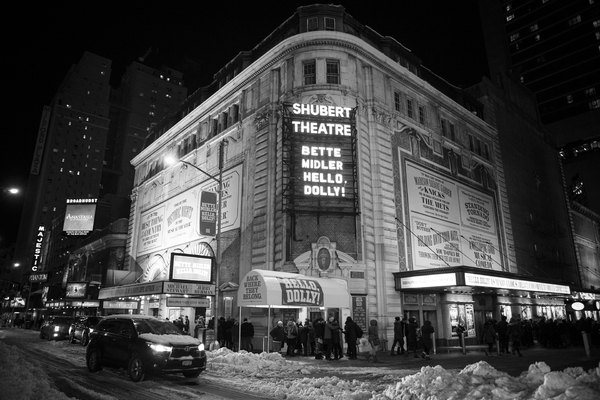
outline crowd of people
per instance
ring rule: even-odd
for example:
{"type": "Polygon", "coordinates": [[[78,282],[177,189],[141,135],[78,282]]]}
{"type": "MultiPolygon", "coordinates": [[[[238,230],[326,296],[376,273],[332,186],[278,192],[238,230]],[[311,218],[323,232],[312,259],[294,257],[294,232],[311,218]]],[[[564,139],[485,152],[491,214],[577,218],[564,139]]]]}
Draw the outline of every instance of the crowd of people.
{"type": "Polygon", "coordinates": [[[501,321],[491,320],[486,321],[483,329],[482,342],[489,344],[486,353],[491,354],[497,340],[500,353],[510,353],[521,356],[521,351],[537,344],[547,348],[563,348],[583,345],[584,332],[590,346],[600,346],[600,323],[589,317],[583,317],[575,322],[560,318],[553,319],[543,317],[537,320],[527,319],[521,319],[518,315],[507,321],[507,316],[502,316],[501,321]]]}

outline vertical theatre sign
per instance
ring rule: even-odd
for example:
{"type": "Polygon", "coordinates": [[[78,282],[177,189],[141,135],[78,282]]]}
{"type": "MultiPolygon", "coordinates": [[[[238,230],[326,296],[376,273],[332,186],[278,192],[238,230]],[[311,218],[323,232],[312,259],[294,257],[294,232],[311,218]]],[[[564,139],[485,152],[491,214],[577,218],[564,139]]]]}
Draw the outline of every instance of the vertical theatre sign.
{"type": "Polygon", "coordinates": [[[357,203],[356,187],[355,116],[355,108],[318,104],[284,103],[283,139],[284,143],[284,161],[287,167],[284,172],[286,178],[290,183],[286,196],[291,211],[315,212],[324,210],[347,214],[356,214],[357,203]]]}

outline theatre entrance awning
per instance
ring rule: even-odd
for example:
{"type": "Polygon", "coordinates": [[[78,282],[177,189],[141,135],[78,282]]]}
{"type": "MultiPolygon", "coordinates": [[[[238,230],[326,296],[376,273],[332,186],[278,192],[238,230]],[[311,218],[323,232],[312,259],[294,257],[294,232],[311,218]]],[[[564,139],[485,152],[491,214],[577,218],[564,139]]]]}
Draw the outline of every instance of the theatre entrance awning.
{"type": "Polygon", "coordinates": [[[345,280],[332,278],[319,278],[297,274],[259,269],[255,269],[249,272],[241,281],[238,291],[238,307],[290,308],[313,307],[336,308],[350,308],[351,300],[345,280]]]}

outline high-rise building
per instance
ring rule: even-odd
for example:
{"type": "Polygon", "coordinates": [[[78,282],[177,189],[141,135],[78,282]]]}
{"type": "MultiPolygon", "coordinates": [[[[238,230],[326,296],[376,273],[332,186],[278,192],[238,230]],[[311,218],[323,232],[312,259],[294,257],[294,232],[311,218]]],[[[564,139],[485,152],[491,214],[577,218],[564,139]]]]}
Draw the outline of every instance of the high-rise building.
{"type": "Polygon", "coordinates": [[[123,202],[117,198],[129,198],[133,185],[133,169],[129,161],[143,148],[143,140],[152,126],[178,109],[187,95],[181,73],[164,66],[153,67],[151,56],[134,62],[127,68],[117,89],[110,88],[111,60],[86,51],[77,65],[72,67],[57,92],[50,106],[44,108],[30,176],[24,208],[28,212],[23,214],[14,259],[23,265],[12,274],[18,276],[34,268],[53,271],[55,281],[68,261],[69,249],[75,241],[61,235],[67,199],[99,199],[98,213],[94,229],[103,229],[114,220],[122,217],[122,213],[113,211],[123,202]]]}
{"type": "Polygon", "coordinates": [[[553,135],[563,160],[565,179],[570,191],[570,198],[593,210],[597,215],[600,211],[600,6],[597,0],[502,0],[500,1],[478,1],[492,81],[496,82],[501,73],[510,73],[535,94],[542,122],[553,135]]]}
{"type": "Polygon", "coordinates": [[[98,198],[104,157],[109,128],[109,102],[111,66],[111,60],[85,51],[79,62],[71,67],[49,106],[44,106],[23,208],[24,212],[21,220],[14,258],[22,265],[13,271],[13,275],[19,275],[40,268],[42,241],[49,241],[49,231],[54,219],[64,214],[67,198],[98,198]]]}

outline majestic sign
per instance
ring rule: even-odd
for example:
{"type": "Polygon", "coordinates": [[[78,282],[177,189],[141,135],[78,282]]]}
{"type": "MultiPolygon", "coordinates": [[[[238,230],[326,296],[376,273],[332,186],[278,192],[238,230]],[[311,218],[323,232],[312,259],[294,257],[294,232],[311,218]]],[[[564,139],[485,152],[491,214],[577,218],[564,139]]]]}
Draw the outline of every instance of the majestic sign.
{"type": "Polygon", "coordinates": [[[353,213],[356,199],[355,156],[355,110],[349,107],[315,104],[286,103],[284,109],[284,147],[290,151],[284,155],[285,160],[289,160],[289,167],[285,172],[290,174],[286,178],[290,179],[292,189],[290,195],[294,199],[290,203],[295,210],[317,211],[325,207],[326,211],[353,213]]]}
{"type": "Polygon", "coordinates": [[[422,269],[463,265],[496,270],[502,270],[502,260],[499,248],[496,220],[496,208],[492,197],[482,192],[476,191],[442,175],[407,161],[406,166],[406,191],[408,199],[410,215],[410,228],[413,234],[412,241],[415,269],[422,269]]]}
{"type": "Polygon", "coordinates": [[[323,291],[320,284],[316,281],[310,279],[300,278],[277,278],[280,284],[282,293],[282,305],[309,306],[323,306],[323,291]]]}
{"type": "Polygon", "coordinates": [[[42,251],[44,239],[45,228],[42,224],[38,228],[38,232],[36,236],[34,248],[33,263],[31,269],[32,272],[38,272],[40,262],[42,258],[42,251]]]}

